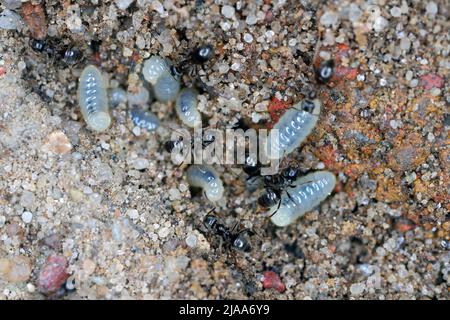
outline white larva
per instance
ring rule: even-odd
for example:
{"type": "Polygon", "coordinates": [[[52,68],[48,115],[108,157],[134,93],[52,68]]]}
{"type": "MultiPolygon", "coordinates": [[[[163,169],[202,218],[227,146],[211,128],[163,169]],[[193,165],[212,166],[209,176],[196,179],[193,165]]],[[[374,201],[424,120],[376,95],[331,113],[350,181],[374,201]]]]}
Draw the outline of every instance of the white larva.
{"type": "Polygon", "coordinates": [[[155,85],[157,81],[161,76],[161,75],[169,70],[169,66],[167,62],[164,58],[157,56],[152,56],[144,62],[142,70],[142,73],[146,81],[148,81],[150,84],[155,85]]]}
{"type": "Polygon", "coordinates": [[[266,144],[266,151],[269,159],[279,159],[288,154],[300,146],[300,145],[312,131],[315,126],[319,116],[321,107],[321,102],[317,99],[311,100],[304,100],[298,103],[289,109],[282,115],[269,134],[266,144]],[[312,110],[305,111],[305,101],[312,102],[312,110]]]}
{"type": "Polygon", "coordinates": [[[202,188],[204,193],[208,200],[213,202],[217,201],[222,198],[224,191],[223,184],[219,176],[215,170],[209,166],[203,165],[194,165],[196,164],[190,166],[187,170],[187,181],[191,186],[196,187],[202,188]]]}
{"type": "Polygon", "coordinates": [[[88,65],[82,72],[79,79],[78,96],[82,115],[89,127],[96,131],[100,132],[105,130],[111,125],[111,118],[109,114],[107,91],[105,80],[103,78],[99,69],[92,65],[88,65]]]}
{"type": "Polygon", "coordinates": [[[200,112],[197,109],[198,100],[197,99],[198,93],[196,89],[190,88],[185,88],[180,91],[177,99],[175,107],[176,112],[183,123],[190,128],[194,128],[199,126],[202,124],[200,112]]]}
{"type": "Polygon", "coordinates": [[[166,71],[158,78],[154,86],[154,93],[157,100],[164,103],[171,101],[175,101],[177,97],[180,90],[180,81],[173,76],[170,71],[166,71]]]}
{"type": "Polygon", "coordinates": [[[336,183],[336,179],[333,173],[326,171],[317,171],[297,179],[294,183],[295,187],[286,189],[291,198],[284,191],[281,197],[281,204],[278,210],[278,204],[273,207],[269,210],[270,215],[276,212],[271,218],[271,221],[276,225],[280,227],[286,226],[292,223],[297,219],[316,207],[332,193],[336,183]]]}

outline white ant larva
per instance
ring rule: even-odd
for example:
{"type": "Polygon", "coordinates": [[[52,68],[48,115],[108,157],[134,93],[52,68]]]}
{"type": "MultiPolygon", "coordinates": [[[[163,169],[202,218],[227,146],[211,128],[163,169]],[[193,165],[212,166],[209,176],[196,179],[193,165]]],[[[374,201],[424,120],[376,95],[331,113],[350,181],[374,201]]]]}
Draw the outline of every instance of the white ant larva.
{"type": "Polygon", "coordinates": [[[105,80],[103,78],[99,69],[92,65],[88,65],[82,72],[79,79],[78,95],[81,112],[88,126],[96,131],[100,132],[105,130],[111,125],[111,118],[109,114],[107,92],[105,80]]]}
{"type": "Polygon", "coordinates": [[[271,221],[276,225],[280,227],[286,226],[292,223],[297,219],[316,207],[332,193],[336,183],[336,179],[333,173],[326,171],[318,171],[299,178],[294,182],[292,187],[287,189],[287,192],[282,194],[281,199],[279,204],[273,206],[269,211],[271,215],[271,221]]]}
{"type": "Polygon", "coordinates": [[[266,144],[266,152],[269,159],[277,159],[281,158],[285,155],[290,153],[298,147],[306,138],[311,132],[315,126],[319,116],[321,107],[321,102],[317,99],[312,100],[304,99],[289,109],[282,115],[269,134],[266,144]]]}
{"type": "Polygon", "coordinates": [[[142,73],[146,81],[153,85],[155,85],[157,81],[161,76],[162,75],[169,70],[169,67],[167,62],[165,59],[158,56],[152,56],[144,62],[142,70],[142,73]]]}
{"type": "Polygon", "coordinates": [[[172,74],[170,71],[166,71],[159,77],[153,88],[156,99],[161,102],[166,103],[170,101],[175,101],[177,97],[180,90],[180,80],[177,75],[172,74]]]}
{"type": "Polygon", "coordinates": [[[180,74],[178,69],[174,66],[170,60],[157,56],[153,56],[145,61],[142,69],[142,73],[146,81],[152,85],[155,96],[157,100],[164,103],[176,100],[178,94],[180,89],[180,74]]]}
{"type": "Polygon", "coordinates": [[[213,202],[217,201],[222,198],[224,191],[223,184],[218,174],[214,169],[209,166],[203,165],[194,165],[196,164],[190,166],[187,170],[187,180],[190,185],[194,187],[202,188],[204,193],[208,200],[213,202]]]}
{"type": "Polygon", "coordinates": [[[179,94],[176,102],[175,109],[181,121],[188,127],[193,128],[200,126],[202,123],[201,119],[201,115],[197,108],[198,101],[197,100],[198,92],[193,88],[183,88],[179,94]]]}

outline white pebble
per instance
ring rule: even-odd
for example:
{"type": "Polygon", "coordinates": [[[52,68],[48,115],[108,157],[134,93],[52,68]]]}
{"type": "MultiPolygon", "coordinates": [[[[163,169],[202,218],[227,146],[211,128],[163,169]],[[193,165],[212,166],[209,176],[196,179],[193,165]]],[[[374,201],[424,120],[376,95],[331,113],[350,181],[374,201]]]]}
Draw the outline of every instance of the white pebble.
{"type": "Polygon", "coordinates": [[[380,86],[386,86],[387,82],[383,77],[381,80],[380,78],[379,84],[380,82],[380,86]]]}
{"type": "Polygon", "coordinates": [[[6,217],[4,216],[0,216],[0,227],[3,227],[4,226],[6,221],[6,217]]]}
{"type": "Polygon", "coordinates": [[[389,125],[390,123],[391,128],[396,129],[398,128],[398,124],[396,120],[390,120],[389,125]]]}
{"type": "Polygon", "coordinates": [[[431,1],[427,3],[426,10],[427,14],[434,16],[435,15],[438,13],[438,6],[435,2],[431,1]]]}
{"type": "Polygon", "coordinates": [[[226,18],[231,19],[233,18],[235,14],[235,10],[234,7],[227,5],[226,5],[222,7],[221,12],[226,18]]]}
{"type": "Polygon", "coordinates": [[[169,235],[170,231],[167,227],[165,227],[161,228],[158,232],[159,239],[160,238],[165,238],[169,235]]]}
{"type": "Polygon", "coordinates": [[[251,34],[247,33],[244,35],[244,41],[248,43],[251,43],[253,40],[253,36],[251,34]]]}
{"type": "Polygon", "coordinates": [[[320,24],[324,25],[325,26],[331,26],[337,24],[339,17],[337,13],[333,11],[327,11],[321,16],[320,20],[320,24]]]}
{"type": "Polygon", "coordinates": [[[132,166],[133,164],[134,169],[138,170],[142,170],[148,168],[149,164],[149,161],[147,159],[143,158],[137,158],[132,161],[132,166]]]}
{"type": "Polygon", "coordinates": [[[407,80],[408,82],[412,80],[413,74],[414,73],[410,70],[408,70],[405,75],[406,82],[407,80]]]}
{"type": "Polygon", "coordinates": [[[387,28],[389,24],[389,23],[384,17],[380,16],[376,18],[374,24],[373,23],[373,28],[376,32],[380,32],[387,28]]]}
{"type": "Polygon", "coordinates": [[[362,11],[357,4],[352,3],[349,8],[348,17],[351,22],[355,22],[358,21],[361,16],[363,12],[362,11]]]}
{"type": "Polygon", "coordinates": [[[33,215],[31,212],[27,211],[26,211],[24,212],[23,212],[21,217],[23,221],[24,222],[28,224],[29,223],[32,221],[33,215]]]}
{"type": "Polygon", "coordinates": [[[189,234],[186,238],[185,243],[186,241],[186,245],[192,248],[196,246],[197,244],[197,237],[193,234],[189,234]]]}
{"type": "Polygon", "coordinates": [[[391,8],[390,12],[391,16],[396,17],[400,17],[402,13],[400,8],[396,6],[395,6],[391,8]]]}
{"type": "Polygon", "coordinates": [[[365,285],[361,283],[354,283],[356,284],[352,284],[350,288],[350,291],[353,296],[357,296],[363,293],[365,288],[365,285]]]}
{"type": "Polygon", "coordinates": [[[289,45],[289,46],[293,47],[297,44],[297,40],[295,38],[291,38],[293,39],[290,39],[288,43],[289,45]]]}
{"type": "Polygon", "coordinates": [[[246,23],[249,25],[253,25],[257,23],[257,17],[253,14],[251,14],[246,17],[246,23]]]}
{"type": "Polygon", "coordinates": [[[137,219],[139,218],[139,214],[138,210],[134,209],[130,209],[128,210],[127,211],[127,215],[132,219],[137,219]]]}
{"type": "Polygon", "coordinates": [[[134,0],[116,0],[115,2],[117,7],[122,10],[126,10],[134,0]]]}
{"type": "Polygon", "coordinates": [[[35,287],[32,283],[28,283],[27,286],[27,290],[30,294],[31,293],[35,292],[35,287]]]}
{"type": "Polygon", "coordinates": [[[409,51],[409,50],[411,46],[411,42],[409,38],[407,37],[405,37],[401,39],[400,44],[400,48],[405,51],[409,51]]]}

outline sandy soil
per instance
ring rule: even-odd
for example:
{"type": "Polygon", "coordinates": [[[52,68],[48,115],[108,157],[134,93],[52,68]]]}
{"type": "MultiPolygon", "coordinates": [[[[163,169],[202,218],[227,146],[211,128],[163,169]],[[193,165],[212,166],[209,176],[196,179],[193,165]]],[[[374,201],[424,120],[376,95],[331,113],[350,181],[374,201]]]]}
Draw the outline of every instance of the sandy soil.
{"type": "MultiPolygon", "coordinates": [[[[18,22],[12,30],[0,29],[0,299],[236,299],[448,299],[450,278],[449,116],[449,8],[446,1],[373,1],[373,6],[363,1],[336,1],[334,5],[316,1],[178,1],[137,0],[123,11],[112,1],[36,1],[21,3],[1,0],[2,15],[8,7],[18,22]],[[123,103],[112,110],[113,125],[100,135],[88,129],[80,114],[76,94],[78,78],[83,67],[92,62],[102,69],[112,87],[120,86],[132,94],[142,84],[141,63],[153,53],[181,62],[197,44],[211,43],[217,53],[212,61],[195,71],[218,95],[202,95],[199,106],[209,126],[225,127],[243,119],[252,127],[270,127],[280,113],[314,89],[324,104],[317,127],[300,149],[288,156],[303,172],[323,168],[335,173],[339,181],[334,193],[320,206],[289,227],[275,228],[256,205],[257,193],[248,192],[239,167],[217,166],[225,185],[225,197],[214,206],[203,197],[191,195],[182,168],[176,168],[163,148],[173,126],[181,127],[170,104],[147,104],[162,122],[156,133],[135,128],[129,116],[129,106],[123,103]],[[252,238],[253,251],[244,254],[220,245],[219,238],[205,231],[201,220],[213,206],[228,226],[238,220],[258,234],[252,238]],[[311,66],[331,57],[336,60],[336,75],[328,85],[316,85],[311,66]],[[29,40],[42,37],[56,53],[41,53],[31,50],[29,40]],[[82,52],[82,60],[67,64],[58,52],[72,47],[82,52]],[[98,41],[98,50],[93,50],[92,40],[98,41]]],[[[185,75],[183,81],[187,86],[193,78],[185,75]]]]}

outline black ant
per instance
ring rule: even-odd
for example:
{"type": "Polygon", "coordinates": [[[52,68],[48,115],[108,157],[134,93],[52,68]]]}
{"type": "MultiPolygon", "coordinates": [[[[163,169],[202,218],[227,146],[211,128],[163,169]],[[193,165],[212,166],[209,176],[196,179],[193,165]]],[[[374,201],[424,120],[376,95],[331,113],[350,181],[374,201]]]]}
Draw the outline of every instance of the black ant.
{"type": "Polygon", "coordinates": [[[237,232],[234,232],[238,224],[237,222],[231,230],[228,227],[221,223],[219,223],[219,219],[215,216],[210,214],[214,210],[213,208],[206,216],[203,221],[204,225],[208,230],[213,231],[222,238],[222,240],[233,248],[240,251],[247,252],[251,252],[251,246],[248,237],[255,233],[248,229],[243,229],[237,232]]]}
{"type": "Polygon", "coordinates": [[[334,67],[335,65],[334,60],[326,60],[321,62],[320,66],[318,68],[314,68],[316,79],[319,84],[324,84],[330,81],[334,74],[334,67]]]}
{"type": "MultiPolygon", "coordinates": [[[[171,153],[174,149],[178,149],[181,150],[185,146],[183,140],[183,136],[179,135],[181,136],[178,139],[174,140],[169,140],[164,143],[164,147],[167,152],[171,153]]],[[[202,149],[204,149],[215,141],[215,136],[213,135],[203,135],[201,143],[202,149]]],[[[189,144],[191,148],[191,150],[194,150],[195,142],[195,137],[192,137],[190,142],[188,142],[188,146],[189,144]]]]}
{"type": "Polygon", "coordinates": [[[278,210],[281,204],[281,196],[284,190],[285,191],[290,200],[295,202],[292,198],[287,189],[295,187],[293,184],[298,176],[298,169],[291,167],[287,167],[278,174],[264,176],[264,185],[265,191],[258,199],[258,204],[265,208],[270,208],[278,203],[278,210]]]}
{"type": "Polygon", "coordinates": [[[59,49],[49,41],[39,40],[35,39],[31,39],[29,42],[30,47],[36,52],[41,53],[46,53],[49,57],[54,58],[60,59],[68,65],[73,65],[77,63],[81,60],[82,56],[81,52],[77,49],[68,47],[61,49],[59,49]]]}
{"type": "Polygon", "coordinates": [[[261,164],[249,156],[247,156],[245,165],[242,170],[249,175],[247,181],[251,179],[263,179],[265,192],[259,197],[257,201],[260,206],[264,208],[270,208],[278,203],[278,208],[272,215],[277,212],[281,204],[281,197],[283,192],[285,191],[290,200],[295,202],[292,198],[287,189],[295,187],[293,184],[298,177],[298,169],[290,166],[282,170],[280,174],[261,176],[261,164]]]}
{"type": "Polygon", "coordinates": [[[172,75],[177,76],[181,78],[182,74],[186,74],[191,77],[196,78],[194,84],[198,89],[201,94],[206,93],[213,97],[217,95],[212,87],[207,85],[199,78],[198,73],[198,67],[204,65],[211,60],[214,55],[214,49],[212,45],[207,44],[198,47],[193,50],[189,55],[189,57],[185,59],[180,63],[176,66],[171,67],[171,71],[172,75]]]}
{"type": "Polygon", "coordinates": [[[164,143],[164,148],[168,153],[172,153],[175,150],[182,155],[184,160],[180,163],[178,167],[182,166],[185,160],[189,155],[189,151],[193,160],[196,155],[196,144],[198,143],[196,139],[201,139],[201,150],[204,150],[210,145],[216,141],[216,137],[212,134],[205,133],[202,137],[197,136],[199,135],[190,136],[190,141],[184,141],[185,136],[180,133],[179,139],[169,140],[164,143]]]}

